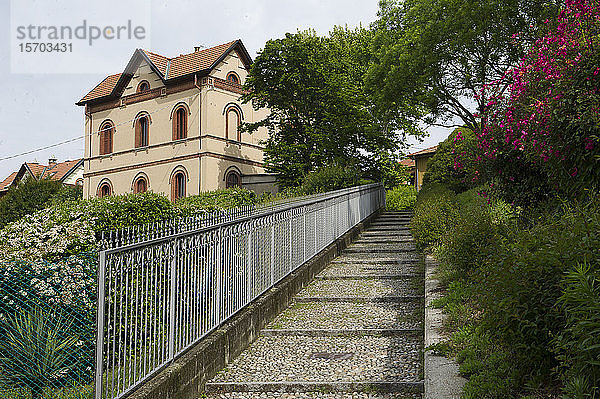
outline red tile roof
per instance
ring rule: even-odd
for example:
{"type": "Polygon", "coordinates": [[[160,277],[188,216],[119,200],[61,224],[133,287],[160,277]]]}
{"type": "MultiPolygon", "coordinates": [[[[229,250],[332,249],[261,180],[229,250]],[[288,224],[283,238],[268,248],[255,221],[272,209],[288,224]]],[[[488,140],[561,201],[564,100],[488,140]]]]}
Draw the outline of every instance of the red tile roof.
{"type": "Polygon", "coordinates": [[[46,166],[36,163],[24,163],[26,164],[28,168],[34,176],[34,177],[39,178],[44,172],[44,168],[45,170],[46,166]]]}
{"type": "Polygon", "coordinates": [[[420,151],[413,153],[409,154],[408,157],[412,158],[426,155],[433,154],[436,152],[438,146],[436,145],[437,146],[430,147],[420,151]]]}
{"type": "Polygon", "coordinates": [[[170,65],[167,77],[169,79],[183,76],[195,72],[204,70],[210,68],[218,59],[222,57],[225,53],[237,41],[233,41],[221,45],[187,54],[181,55],[172,59],[170,65]]]}
{"type": "MultiPolygon", "coordinates": [[[[164,80],[178,78],[195,72],[199,72],[211,68],[235,44],[240,40],[237,40],[187,54],[183,54],[173,58],[169,58],[146,50],[136,50],[134,57],[137,52],[143,53],[156,69],[164,80]]],[[[106,78],[80,100],[77,104],[82,105],[86,102],[104,97],[112,94],[123,74],[123,73],[111,75],[106,78]]],[[[247,54],[245,49],[241,50],[247,54]]]]}
{"type": "Polygon", "coordinates": [[[52,180],[56,180],[61,181],[82,159],[76,159],[78,160],[67,161],[60,163],[58,163],[53,166],[49,166],[45,167],[42,177],[50,178],[52,180]]]}
{"type": "Polygon", "coordinates": [[[111,94],[122,74],[123,73],[118,73],[107,77],[82,98],[79,102],[85,102],[94,99],[106,96],[111,94]]]}
{"type": "Polygon", "coordinates": [[[2,191],[7,190],[14,180],[17,175],[18,172],[12,172],[7,178],[1,182],[0,183],[0,191],[2,191]]]}
{"type": "Polygon", "coordinates": [[[399,162],[402,166],[408,167],[406,168],[411,168],[415,167],[415,161],[412,159],[404,159],[399,162]]]}

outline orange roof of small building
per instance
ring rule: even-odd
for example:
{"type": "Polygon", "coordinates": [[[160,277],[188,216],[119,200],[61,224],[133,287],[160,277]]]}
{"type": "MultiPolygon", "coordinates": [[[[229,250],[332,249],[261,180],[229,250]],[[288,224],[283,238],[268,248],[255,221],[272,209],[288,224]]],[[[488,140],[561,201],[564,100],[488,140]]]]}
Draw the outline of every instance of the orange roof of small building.
{"type": "Polygon", "coordinates": [[[18,171],[14,172],[3,181],[0,184],[0,191],[6,191],[9,187],[15,183],[16,179],[20,180],[23,176],[25,167],[31,172],[36,179],[48,178],[49,180],[61,181],[82,162],[82,158],[74,160],[70,160],[63,162],[50,165],[44,165],[34,162],[24,163],[18,171]]]}
{"type": "Polygon", "coordinates": [[[18,172],[12,172],[7,178],[1,182],[0,183],[0,191],[3,191],[8,189],[8,188],[13,182],[18,172]]]}
{"type": "Polygon", "coordinates": [[[40,177],[44,172],[45,166],[38,163],[24,163],[27,167],[36,178],[40,178],[40,177]]]}
{"type": "Polygon", "coordinates": [[[402,166],[409,168],[411,168],[415,167],[415,162],[413,159],[407,158],[408,159],[404,159],[399,162],[402,166]]]}
{"type": "Polygon", "coordinates": [[[54,165],[45,167],[44,171],[42,175],[37,178],[49,178],[52,180],[56,180],[61,181],[82,159],[76,159],[78,160],[66,161],[61,163],[57,163],[54,165]]]}
{"type": "Polygon", "coordinates": [[[147,50],[139,49],[136,50],[124,72],[108,76],[81,99],[76,105],[82,105],[89,101],[115,95],[115,88],[123,89],[131,77],[133,72],[129,69],[132,64],[136,64],[138,57],[145,58],[159,75],[163,81],[180,78],[198,72],[205,71],[216,66],[216,63],[220,60],[232,49],[236,48],[241,56],[243,62],[249,67],[251,59],[240,40],[235,40],[220,45],[186,54],[182,54],[176,57],[170,58],[147,50]]]}
{"type": "Polygon", "coordinates": [[[436,152],[438,146],[436,145],[437,146],[430,147],[419,151],[414,153],[409,154],[408,157],[412,158],[417,157],[433,154],[436,152]]]}

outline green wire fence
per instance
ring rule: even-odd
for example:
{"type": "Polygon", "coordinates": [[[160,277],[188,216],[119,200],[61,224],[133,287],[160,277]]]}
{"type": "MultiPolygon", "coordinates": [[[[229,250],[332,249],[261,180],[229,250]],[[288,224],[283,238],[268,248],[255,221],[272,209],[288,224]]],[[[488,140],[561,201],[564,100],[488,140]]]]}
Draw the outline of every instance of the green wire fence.
{"type": "Polygon", "coordinates": [[[81,254],[57,260],[31,262],[17,261],[0,264],[0,399],[76,399],[93,397],[95,332],[96,282],[97,254],[81,254]]]}

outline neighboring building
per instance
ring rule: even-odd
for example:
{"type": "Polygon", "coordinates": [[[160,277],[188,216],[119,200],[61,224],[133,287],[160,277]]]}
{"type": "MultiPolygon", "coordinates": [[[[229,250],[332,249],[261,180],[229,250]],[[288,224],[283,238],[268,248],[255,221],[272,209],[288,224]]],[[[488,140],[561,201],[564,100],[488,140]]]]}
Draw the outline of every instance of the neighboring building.
{"type": "Polygon", "coordinates": [[[256,122],[269,115],[266,109],[254,110],[251,104],[241,104],[239,97],[252,61],[242,42],[237,40],[207,49],[196,48],[194,52],[170,58],[137,48],[122,74],[108,76],[77,103],[85,107],[84,198],[125,193],[151,191],[164,193],[172,199],[227,187],[242,186],[260,192],[275,190],[275,176],[266,174],[263,164],[263,148],[260,143],[269,136],[265,127],[251,134],[239,132],[240,122],[256,122]]]}
{"type": "Polygon", "coordinates": [[[50,158],[48,165],[44,165],[37,163],[23,163],[19,170],[8,176],[4,181],[0,182],[0,197],[4,196],[8,191],[10,187],[15,185],[24,178],[33,178],[38,180],[45,179],[49,179],[59,181],[66,185],[83,185],[83,159],[80,159],[58,163],[56,159],[50,158]]]}
{"type": "Polygon", "coordinates": [[[412,185],[414,184],[415,172],[415,161],[412,159],[408,158],[400,161],[399,160],[400,165],[401,165],[407,169],[410,176],[410,180],[407,181],[403,184],[408,185],[412,185]]]}
{"type": "Polygon", "coordinates": [[[414,182],[415,188],[419,191],[422,185],[423,181],[423,177],[426,171],[428,161],[435,153],[437,149],[437,145],[408,155],[410,159],[414,160],[415,164],[415,171],[414,182]]]}

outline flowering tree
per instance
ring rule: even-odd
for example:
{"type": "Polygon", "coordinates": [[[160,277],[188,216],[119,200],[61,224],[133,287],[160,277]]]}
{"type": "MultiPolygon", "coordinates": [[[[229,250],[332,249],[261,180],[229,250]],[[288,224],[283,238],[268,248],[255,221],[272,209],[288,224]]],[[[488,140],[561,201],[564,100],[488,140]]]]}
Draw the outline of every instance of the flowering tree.
{"type": "MultiPolygon", "coordinates": [[[[565,5],[555,21],[546,21],[548,33],[537,40],[515,68],[511,69],[504,78],[484,87],[480,96],[490,98],[487,111],[482,117],[483,128],[479,135],[479,141],[488,169],[505,194],[516,200],[533,201],[552,191],[558,191],[571,197],[577,196],[581,189],[600,184],[599,152],[600,120],[599,116],[600,98],[600,0],[566,0],[565,5]],[[515,188],[530,195],[525,199],[516,192],[515,188]]],[[[514,41],[520,40],[515,34],[514,41]]]]}

